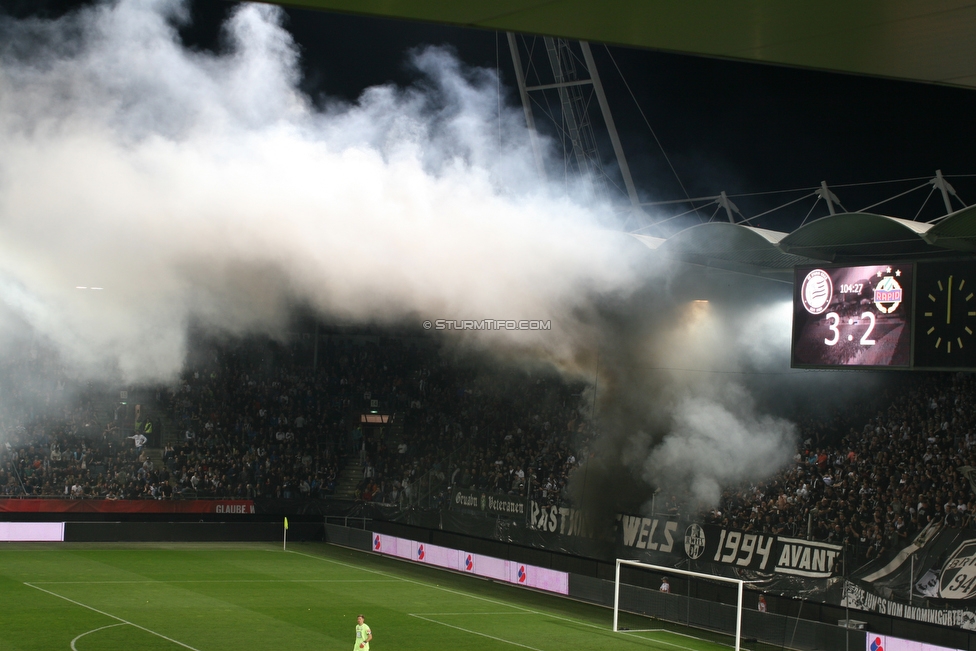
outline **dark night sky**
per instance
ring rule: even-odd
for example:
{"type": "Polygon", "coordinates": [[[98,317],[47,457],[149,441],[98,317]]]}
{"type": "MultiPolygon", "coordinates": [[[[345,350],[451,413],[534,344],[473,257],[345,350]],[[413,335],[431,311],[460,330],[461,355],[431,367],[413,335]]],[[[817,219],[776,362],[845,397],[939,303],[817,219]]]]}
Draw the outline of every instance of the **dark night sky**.
{"type": "MultiPolygon", "coordinates": [[[[931,176],[941,168],[967,203],[976,202],[976,178],[950,178],[954,175],[976,174],[973,151],[976,140],[976,91],[931,85],[614,47],[610,51],[691,196],[713,195],[725,189],[730,195],[814,187],[825,179],[848,210],[855,210],[912,187],[912,182],[855,189],[838,185],[931,176]]],[[[466,64],[500,69],[505,100],[514,105],[519,99],[504,33],[303,10],[288,9],[288,27],[301,47],[305,77],[303,87],[313,98],[338,97],[353,101],[365,87],[391,82],[405,86],[416,79],[405,63],[409,49],[429,44],[451,46],[466,64]]],[[[602,44],[592,46],[642,201],[678,199],[684,195],[602,44]]],[[[219,50],[218,25],[233,5],[215,0],[197,0],[191,4],[193,24],[181,30],[189,46],[219,50]]],[[[33,2],[5,0],[0,9],[14,15],[41,14],[55,15],[78,2],[33,2]]],[[[808,201],[754,223],[785,231],[795,228],[813,203],[808,201]]],[[[880,208],[879,212],[911,219],[923,203],[927,189],[880,208]]],[[[799,196],[798,194],[734,199],[747,217],[799,196]]],[[[934,194],[921,218],[930,219],[944,213],[941,197],[934,194]]],[[[812,217],[827,213],[821,202],[812,217]]],[[[702,210],[709,216],[715,207],[702,210]]]]}
{"type": "MultiPolygon", "coordinates": [[[[723,190],[735,194],[818,186],[823,179],[832,185],[932,176],[937,168],[947,175],[976,173],[972,152],[976,139],[976,94],[973,90],[613,47],[611,53],[691,196],[713,195],[723,190]]],[[[404,62],[406,51],[427,44],[449,44],[467,64],[499,69],[509,102],[519,100],[507,43],[504,33],[291,9],[289,27],[303,49],[307,91],[353,98],[366,86],[391,81],[404,85],[413,79],[404,62]]],[[[642,201],[680,199],[683,194],[603,45],[592,46],[642,201]]],[[[921,182],[860,189],[834,188],[846,208],[855,210],[907,189],[921,182]]],[[[795,229],[812,204],[808,201],[756,224],[783,230],[795,229]]],[[[912,219],[928,191],[922,190],[879,211],[912,219]]],[[[779,196],[759,199],[734,199],[747,217],[779,204],[779,196]]],[[[222,4],[200,1],[193,6],[202,23],[213,24],[222,4]]],[[[966,203],[976,202],[976,179],[951,180],[966,203]]],[[[941,197],[933,195],[923,216],[931,218],[944,213],[941,197]]],[[[813,216],[827,213],[821,202],[813,216]]],[[[783,195],[785,201],[800,195],[783,195]]]]}

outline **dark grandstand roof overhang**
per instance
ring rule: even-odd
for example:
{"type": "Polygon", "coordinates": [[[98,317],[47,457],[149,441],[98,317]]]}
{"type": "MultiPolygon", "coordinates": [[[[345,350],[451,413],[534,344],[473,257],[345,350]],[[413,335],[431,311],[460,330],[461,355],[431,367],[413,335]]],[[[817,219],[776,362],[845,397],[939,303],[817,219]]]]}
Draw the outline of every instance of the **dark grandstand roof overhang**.
{"type": "MultiPolygon", "coordinates": [[[[275,3],[349,13],[562,37],[696,55],[976,88],[976,1],[952,0],[925,3],[908,0],[823,1],[810,4],[769,0],[731,3],[708,0],[603,0],[335,0],[269,0],[275,3]]],[[[811,222],[789,234],[737,224],[716,222],[694,226],[665,239],[639,235],[633,236],[659,253],[694,264],[791,280],[793,266],[806,263],[855,263],[897,258],[928,259],[972,254],[976,249],[976,211],[966,208],[933,225],[874,214],[852,213],[833,215],[811,222]]]]}
{"type": "Polygon", "coordinates": [[[827,216],[806,224],[789,234],[725,222],[711,222],[690,227],[666,239],[635,235],[638,240],[659,253],[693,264],[767,276],[785,280],[791,279],[793,267],[804,264],[831,263],[864,264],[901,259],[924,260],[970,256],[976,251],[976,205],[954,212],[933,224],[868,213],[846,213],[827,216]]]}
{"type": "Polygon", "coordinates": [[[270,0],[278,4],[496,30],[547,35],[681,53],[976,88],[976,2],[957,0],[922,2],[910,0],[822,0],[818,2],[784,2],[780,0],[754,0],[747,2],[723,2],[716,0],[602,0],[406,0],[270,0]]]}

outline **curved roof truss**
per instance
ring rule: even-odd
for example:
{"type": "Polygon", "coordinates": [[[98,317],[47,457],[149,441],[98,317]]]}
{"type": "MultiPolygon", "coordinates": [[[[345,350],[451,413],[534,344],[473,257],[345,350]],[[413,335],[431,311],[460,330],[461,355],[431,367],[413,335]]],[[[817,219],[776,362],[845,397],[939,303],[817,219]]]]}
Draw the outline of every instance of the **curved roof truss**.
{"type": "Polygon", "coordinates": [[[882,259],[926,259],[956,257],[962,252],[970,253],[976,251],[976,206],[957,211],[932,224],[869,213],[845,213],[827,216],[809,223],[788,234],[738,224],[715,222],[693,226],[665,239],[638,236],[648,247],[690,263],[736,270],[748,269],[757,274],[790,277],[794,266],[822,262],[851,263],[868,263],[882,259]]]}

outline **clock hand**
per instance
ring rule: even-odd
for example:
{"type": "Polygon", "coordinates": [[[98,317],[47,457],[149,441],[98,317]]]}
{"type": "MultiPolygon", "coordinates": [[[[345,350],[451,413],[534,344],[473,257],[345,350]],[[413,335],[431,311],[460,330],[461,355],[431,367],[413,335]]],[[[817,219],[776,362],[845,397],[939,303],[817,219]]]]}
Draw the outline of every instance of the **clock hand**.
{"type": "Polygon", "coordinates": [[[953,278],[950,274],[948,281],[948,287],[947,292],[948,296],[947,301],[947,319],[946,323],[950,325],[951,316],[951,312],[952,280],[953,278]]]}

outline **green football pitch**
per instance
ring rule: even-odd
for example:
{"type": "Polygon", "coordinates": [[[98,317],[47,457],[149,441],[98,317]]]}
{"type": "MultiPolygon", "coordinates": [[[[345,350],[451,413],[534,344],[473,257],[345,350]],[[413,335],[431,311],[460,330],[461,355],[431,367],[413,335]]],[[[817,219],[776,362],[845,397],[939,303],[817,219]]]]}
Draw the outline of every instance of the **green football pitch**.
{"type": "MultiPolygon", "coordinates": [[[[124,650],[129,651],[353,651],[357,613],[364,613],[374,635],[371,651],[533,650],[538,651],[629,649],[729,651],[730,637],[722,645],[700,639],[695,631],[663,630],[611,632],[611,610],[525,589],[324,544],[290,544],[287,551],[270,544],[7,544],[0,547],[0,651],[57,650],[90,651],[124,650]]],[[[664,628],[652,621],[623,617],[620,625],[635,629],[664,628]]]]}

